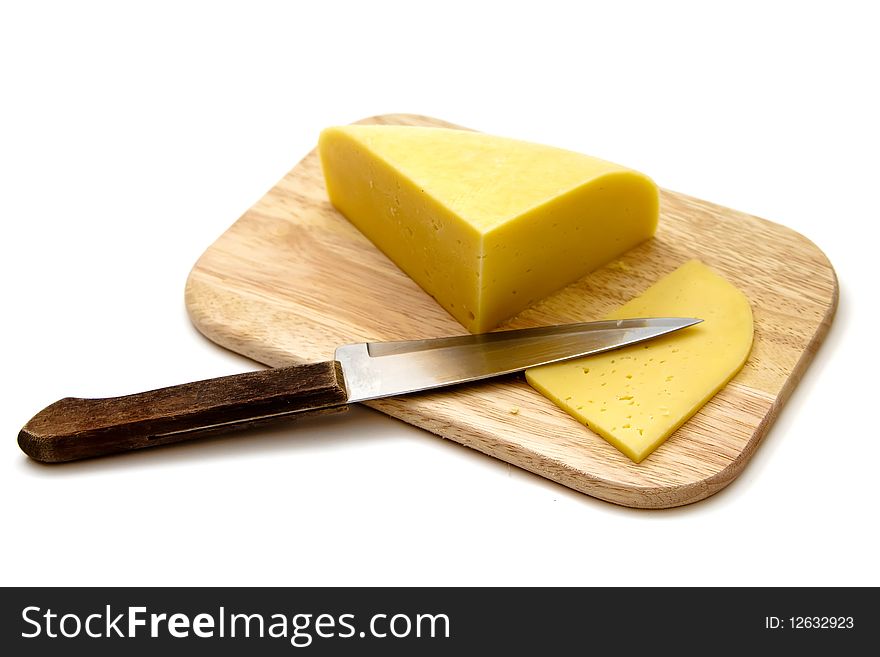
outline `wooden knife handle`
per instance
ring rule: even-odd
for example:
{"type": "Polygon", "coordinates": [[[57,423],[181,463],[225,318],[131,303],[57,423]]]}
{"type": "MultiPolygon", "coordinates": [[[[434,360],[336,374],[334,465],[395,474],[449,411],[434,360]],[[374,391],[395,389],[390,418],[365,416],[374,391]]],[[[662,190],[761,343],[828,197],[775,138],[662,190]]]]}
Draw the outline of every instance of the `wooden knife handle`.
{"type": "Polygon", "coordinates": [[[22,450],[33,459],[45,462],[62,462],[161,445],[262,425],[318,412],[345,410],[347,397],[341,369],[337,361],[289,366],[200,381],[124,396],[102,399],[63,398],[38,413],[20,430],[18,441],[22,450]]]}

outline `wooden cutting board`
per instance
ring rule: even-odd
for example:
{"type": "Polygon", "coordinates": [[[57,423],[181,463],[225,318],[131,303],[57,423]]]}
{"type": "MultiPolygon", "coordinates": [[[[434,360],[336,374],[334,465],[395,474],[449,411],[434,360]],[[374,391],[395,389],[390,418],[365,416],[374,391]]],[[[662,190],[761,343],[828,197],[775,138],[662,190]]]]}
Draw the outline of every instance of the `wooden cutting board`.
{"type": "MultiPolygon", "coordinates": [[[[424,394],[367,402],[377,410],[595,497],[630,507],[661,508],[689,504],[719,491],[741,472],[800,378],[831,324],[838,298],[836,274],[824,254],[806,238],[783,226],[674,192],[662,190],[660,228],[653,239],[518,315],[501,328],[514,328],[599,319],[689,259],[698,258],[739,287],[748,296],[754,310],[755,338],[750,358],[737,377],[641,464],[636,464],[529,387],[521,375],[424,394]]],[[[271,366],[332,359],[335,347],[350,342],[427,338],[462,334],[465,330],[328,203],[316,150],[311,152],[231,227],[199,258],[186,283],[186,303],[194,325],[212,341],[271,366]]],[[[385,115],[361,122],[454,127],[440,120],[414,115],[385,115]]]]}

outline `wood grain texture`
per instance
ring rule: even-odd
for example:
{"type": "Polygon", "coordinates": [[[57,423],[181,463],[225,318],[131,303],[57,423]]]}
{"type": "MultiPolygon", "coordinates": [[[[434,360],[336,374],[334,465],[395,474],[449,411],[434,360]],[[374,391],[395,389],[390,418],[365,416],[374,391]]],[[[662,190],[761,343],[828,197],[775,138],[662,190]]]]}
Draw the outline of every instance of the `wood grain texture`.
{"type": "Polygon", "coordinates": [[[327,361],[250,372],[183,384],[124,396],[99,399],[64,398],[40,411],[20,431],[18,441],[22,450],[35,460],[56,463],[163,445],[292,419],[296,416],[344,408],[347,397],[339,362],[327,361]]]}
{"type": "MultiPolygon", "coordinates": [[[[838,292],[835,272],[823,253],[806,238],[778,224],[674,192],[661,190],[661,220],[656,237],[521,313],[500,328],[515,328],[600,319],[688,260],[697,257],[743,290],[754,310],[755,341],[748,363],[732,382],[642,463],[636,464],[529,387],[520,375],[433,393],[366,402],[382,412],[595,497],[629,507],[666,508],[694,502],[715,493],[733,480],[747,463],[827,333],[836,308],[838,292]]],[[[186,303],[193,323],[212,341],[271,366],[331,359],[337,345],[361,341],[429,338],[462,334],[462,327],[337,212],[327,200],[317,154],[314,150],[217,240],[196,263],[186,284],[186,303]]],[[[442,121],[413,115],[386,115],[361,121],[371,123],[452,126],[442,121]]]]}

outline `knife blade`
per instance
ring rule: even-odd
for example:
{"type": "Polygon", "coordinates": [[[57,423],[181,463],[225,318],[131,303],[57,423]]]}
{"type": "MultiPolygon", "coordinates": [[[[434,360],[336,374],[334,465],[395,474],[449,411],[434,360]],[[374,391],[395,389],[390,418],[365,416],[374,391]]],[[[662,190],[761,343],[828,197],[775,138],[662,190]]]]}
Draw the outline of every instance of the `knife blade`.
{"type": "Polygon", "coordinates": [[[665,335],[703,321],[695,318],[641,318],[580,323],[421,340],[348,344],[336,349],[333,361],[287,366],[193,382],[125,396],[101,399],[63,398],[39,412],[25,424],[18,436],[19,447],[30,457],[41,462],[57,463],[168,444],[313,414],[345,410],[349,404],[436,389],[521,371],[529,368],[615,349],[665,335]]]}

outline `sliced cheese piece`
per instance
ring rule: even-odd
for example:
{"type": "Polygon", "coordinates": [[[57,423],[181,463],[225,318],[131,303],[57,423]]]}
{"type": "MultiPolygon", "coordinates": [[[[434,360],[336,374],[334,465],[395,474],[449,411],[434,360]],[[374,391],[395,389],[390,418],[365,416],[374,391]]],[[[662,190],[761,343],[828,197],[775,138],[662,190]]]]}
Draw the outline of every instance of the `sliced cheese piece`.
{"type": "Polygon", "coordinates": [[[753,338],[753,318],[748,300],[738,289],[697,260],[685,264],[659,281],[642,294],[609,315],[608,319],[661,316],[694,317],[704,319],[702,323],[644,343],[588,357],[532,369],[526,372],[527,382],[564,410],[607,440],[635,462],[640,462],[708,401],[742,368],[750,351],[753,338]]]}
{"type": "Polygon", "coordinates": [[[489,330],[539,299],[604,264],[653,235],[658,219],[658,189],[645,175],[589,156],[556,148],[460,130],[403,126],[356,125],[324,129],[318,145],[329,198],[337,209],[466,328],[474,333],[489,330]]]}

